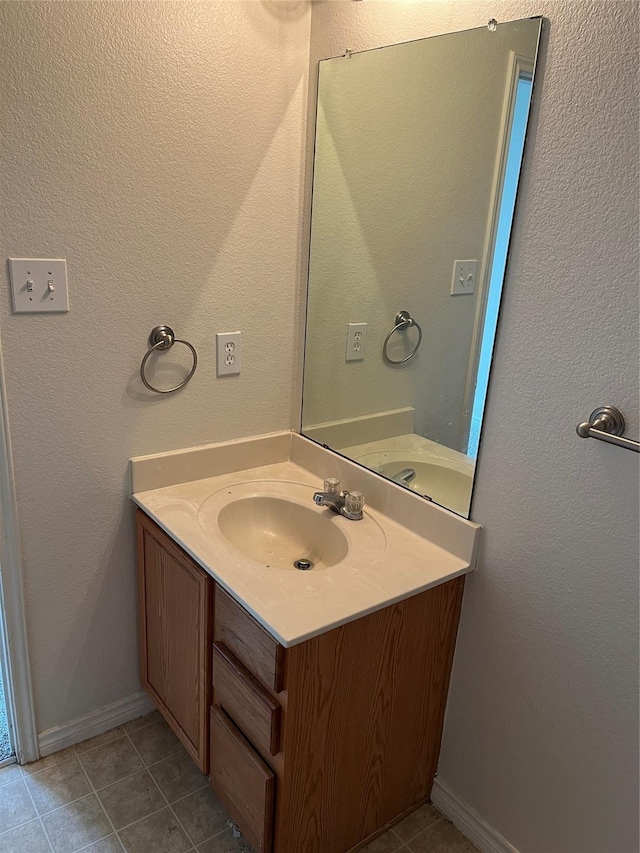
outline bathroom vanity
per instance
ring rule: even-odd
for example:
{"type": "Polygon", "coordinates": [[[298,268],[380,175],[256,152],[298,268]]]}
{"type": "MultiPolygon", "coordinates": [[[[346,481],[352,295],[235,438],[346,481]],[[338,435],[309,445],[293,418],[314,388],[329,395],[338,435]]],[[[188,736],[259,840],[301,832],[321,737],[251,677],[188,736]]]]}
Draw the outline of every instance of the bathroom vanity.
{"type": "MultiPolygon", "coordinates": [[[[298,436],[283,434],[262,440],[288,460],[180,483],[150,489],[136,492],[141,677],[145,688],[200,768],[210,775],[212,787],[257,853],[345,853],[357,850],[429,798],[438,758],[445,706],[466,571],[473,567],[478,528],[298,436]],[[442,528],[459,525],[460,545],[471,549],[466,559],[448,552],[367,504],[363,521],[350,521],[313,503],[314,466],[331,464],[329,474],[342,476],[380,505],[390,489],[419,505],[412,510],[443,514],[442,528]],[[310,572],[296,571],[290,558],[302,548],[316,566],[310,572]],[[235,528],[246,515],[244,538],[234,540],[235,528]],[[323,544],[334,535],[345,538],[333,541],[328,551],[323,544]]],[[[152,473],[133,474],[146,486],[162,481],[160,456],[133,461],[152,473]]],[[[210,448],[211,459],[229,459],[222,444],[210,448]]],[[[426,523],[403,512],[413,528],[426,523]]]]}
{"type": "Polygon", "coordinates": [[[133,499],[136,503],[142,682],[257,853],[349,853],[360,849],[429,798],[436,771],[465,576],[476,564],[479,528],[468,519],[486,391],[541,28],[540,18],[482,26],[468,31],[337,56],[319,62],[301,430],[132,460],[133,499]],[[460,132],[460,115],[479,132],[471,136],[460,132]],[[366,497],[363,518],[354,491],[366,497]]]}

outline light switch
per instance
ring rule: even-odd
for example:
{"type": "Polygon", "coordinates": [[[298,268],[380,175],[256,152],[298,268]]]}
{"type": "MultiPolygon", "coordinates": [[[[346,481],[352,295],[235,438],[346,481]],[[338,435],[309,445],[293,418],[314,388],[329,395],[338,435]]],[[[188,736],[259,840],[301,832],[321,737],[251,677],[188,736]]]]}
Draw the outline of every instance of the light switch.
{"type": "Polygon", "coordinates": [[[34,259],[10,258],[9,263],[13,308],[14,313],[65,312],[69,310],[68,299],[66,259],[34,259]]]}
{"type": "Polygon", "coordinates": [[[474,294],[477,272],[477,260],[456,260],[454,264],[451,289],[451,295],[474,294]]]}

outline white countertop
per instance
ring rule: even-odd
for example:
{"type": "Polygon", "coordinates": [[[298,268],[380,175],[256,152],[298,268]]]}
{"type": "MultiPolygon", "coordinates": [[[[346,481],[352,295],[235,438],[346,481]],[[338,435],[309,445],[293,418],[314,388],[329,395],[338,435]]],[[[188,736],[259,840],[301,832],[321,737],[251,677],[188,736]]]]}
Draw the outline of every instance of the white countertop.
{"type": "Polygon", "coordinates": [[[439,459],[450,464],[453,469],[472,476],[475,469],[475,460],[467,455],[445,445],[441,444],[415,433],[405,433],[382,439],[345,447],[335,447],[339,452],[357,461],[362,461],[363,457],[370,455],[381,455],[386,453],[405,454],[413,454],[418,458],[422,457],[439,459]]]}
{"type": "Polygon", "coordinates": [[[422,591],[466,573],[472,569],[471,560],[453,554],[370,506],[365,507],[365,519],[353,522],[312,503],[313,492],[320,487],[317,476],[292,461],[281,461],[249,469],[138,492],[133,495],[133,500],[271,633],[283,646],[291,646],[422,591]],[[333,567],[308,572],[276,568],[248,557],[227,540],[217,527],[217,513],[223,505],[246,495],[265,495],[280,496],[328,516],[332,524],[339,526],[349,542],[349,555],[333,567]]]}

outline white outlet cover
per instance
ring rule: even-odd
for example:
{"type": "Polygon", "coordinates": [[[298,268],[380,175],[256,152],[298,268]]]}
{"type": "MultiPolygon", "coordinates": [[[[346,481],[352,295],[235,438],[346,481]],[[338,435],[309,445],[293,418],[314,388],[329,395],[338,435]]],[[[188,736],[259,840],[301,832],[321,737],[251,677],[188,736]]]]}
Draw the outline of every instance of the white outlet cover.
{"type": "Polygon", "coordinates": [[[345,361],[364,361],[365,353],[366,333],[367,323],[349,323],[348,326],[345,361]]]}
{"type": "Polygon", "coordinates": [[[456,260],[454,263],[451,288],[451,295],[460,295],[473,294],[475,289],[478,262],[475,260],[456,260]]]}
{"type": "Polygon", "coordinates": [[[9,258],[9,264],[13,309],[14,313],[69,312],[66,259],[39,259],[9,258]]]}
{"type": "Polygon", "coordinates": [[[236,375],[241,372],[241,331],[235,331],[233,332],[216,334],[216,368],[217,376],[236,375]]]}

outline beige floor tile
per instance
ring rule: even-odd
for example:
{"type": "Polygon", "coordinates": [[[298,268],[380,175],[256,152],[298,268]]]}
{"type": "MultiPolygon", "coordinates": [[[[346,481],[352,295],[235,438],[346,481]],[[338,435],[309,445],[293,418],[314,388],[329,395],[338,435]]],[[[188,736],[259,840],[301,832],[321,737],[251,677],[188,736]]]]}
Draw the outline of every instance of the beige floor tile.
{"type": "Polygon", "coordinates": [[[227,827],[228,816],[225,810],[213,793],[209,786],[174,804],[173,808],[175,813],[194,843],[198,845],[227,827]]]}
{"type": "Polygon", "coordinates": [[[160,720],[148,726],[130,732],[129,736],[146,765],[155,763],[180,751],[182,747],[176,736],[164,720],[160,720]]]}
{"type": "Polygon", "coordinates": [[[159,711],[155,710],[149,714],[137,718],[124,724],[124,729],[129,732],[133,731],[155,722],[160,721],[162,717],[159,711]]]}
{"type": "Polygon", "coordinates": [[[195,763],[186,752],[182,751],[180,753],[152,766],[149,770],[170,803],[192,793],[209,784],[208,778],[201,772],[195,763]]]}
{"type": "Polygon", "coordinates": [[[42,821],[52,843],[55,853],[73,853],[82,847],[107,836],[112,833],[112,829],[100,805],[96,796],[93,794],[43,816],[42,821]]]}
{"type": "Polygon", "coordinates": [[[78,760],[74,758],[24,778],[34,800],[38,813],[43,814],[80,798],[90,793],[91,789],[85,774],[78,760]]]}
{"type": "Polygon", "coordinates": [[[377,838],[369,844],[363,849],[362,853],[394,853],[402,847],[402,842],[392,829],[377,838]]]}
{"type": "Polygon", "coordinates": [[[413,853],[479,853],[476,847],[467,839],[446,819],[442,819],[406,844],[413,853]]]}
{"type": "Polygon", "coordinates": [[[75,745],[76,754],[79,754],[111,742],[125,735],[125,730],[124,726],[120,726],[75,745]]]}
{"type": "Polygon", "coordinates": [[[38,772],[70,759],[74,757],[75,753],[74,746],[59,751],[43,758],[36,762],[22,766],[25,774],[30,774],[38,772]]]}
{"type": "Polygon", "coordinates": [[[116,835],[112,835],[83,849],[81,853],[124,853],[124,849],[116,835]]]}
{"type": "Polygon", "coordinates": [[[161,810],[166,804],[164,799],[148,772],[146,770],[99,790],[99,797],[116,830],[142,819],[154,812],[161,810]]]}
{"type": "Polygon", "coordinates": [[[1,788],[0,805],[0,826],[5,830],[11,829],[36,817],[36,813],[24,781],[20,779],[1,788]]]}
{"type": "Polygon", "coordinates": [[[426,829],[442,817],[440,813],[430,804],[425,804],[419,808],[393,827],[395,833],[399,836],[402,841],[407,841],[426,829]]]}
{"type": "Polygon", "coordinates": [[[127,738],[121,738],[97,748],[89,752],[80,754],[79,759],[86,771],[92,784],[97,788],[102,788],[138,771],[143,769],[143,765],[131,744],[127,738]]]}
{"type": "Polygon", "coordinates": [[[47,839],[39,820],[33,820],[31,822],[5,833],[0,836],[0,853],[50,853],[50,847],[47,839]]]}
{"type": "Polygon", "coordinates": [[[8,784],[16,781],[22,778],[22,772],[19,765],[15,764],[6,765],[6,766],[0,769],[0,788],[8,784]]]}
{"type": "Polygon", "coordinates": [[[228,829],[201,845],[197,847],[198,853],[254,853],[253,849],[245,839],[241,837],[233,837],[232,829],[228,829]]]}
{"type": "Polygon", "coordinates": [[[168,808],[165,810],[133,825],[123,830],[119,834],[127,853],[184,853],[192,849],[192,845],[168,808]]]}

